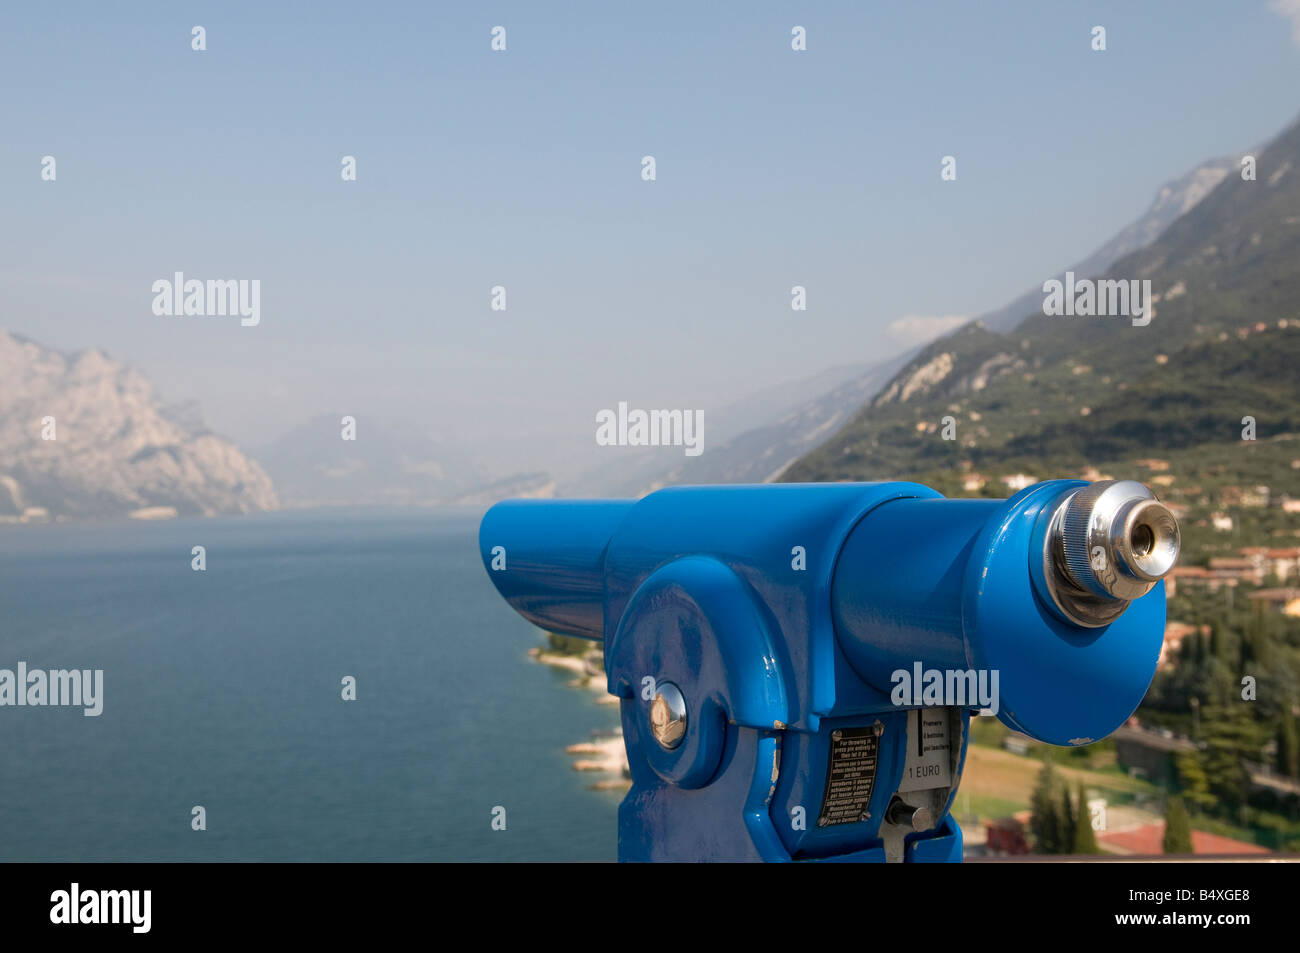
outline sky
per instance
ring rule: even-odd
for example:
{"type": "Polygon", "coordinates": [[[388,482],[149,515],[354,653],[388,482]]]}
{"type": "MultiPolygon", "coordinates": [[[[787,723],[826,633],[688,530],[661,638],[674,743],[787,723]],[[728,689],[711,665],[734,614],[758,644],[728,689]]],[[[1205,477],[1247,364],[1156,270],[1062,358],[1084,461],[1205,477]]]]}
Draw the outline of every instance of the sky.
{"type": "Polygon", "coordinates": [[[843,364],[868,363],[899,353],[925,333],[1001,305],[1093,250],[1147,207],[1159,186],[1205,160],[1262,144],[1300,113],[1300,0],[1230,3],[545,3],[83,3],[10,5],[0,40],[0,327],[65,350],[97,347],[146,373],[166,401],[198,400],[212,429],[254,448],[320,415],[351,414],[390,429],[425,433],[499,474],[576,466],[593,452],[596,412],[618,405],[703,410],[723,408],[751,392],[843,364]],[[154,315],[152,283],[180,271],[188,277],[261,281],[261,319],[154,315]],[[806,287],[807,311],[791,310],[792,286],[806,287]],[[506,287],[506,311],[491,310],[492,287],[506,287]],[[793,26],[806,28],[806,51],[791,50],[793,26]],[[342,180],[342,157],[356,157],[356,181],[342,180]],[[1090,48],[1095,25],[1106,27],[1106,51],[1090,48]],[[956,157],[956,180],[941,180],[941,160],[956,157]],[[492,50],[492,27],[505,26],[506,50],[492,50]],[[40,177],[45,155],[56,158],[56,180],[40,177]],[[205,28],[206,50],[192,50],[193,26],[205,28]],[[641,177],[645,155],[655,157],[655,181],[641,177]]]}

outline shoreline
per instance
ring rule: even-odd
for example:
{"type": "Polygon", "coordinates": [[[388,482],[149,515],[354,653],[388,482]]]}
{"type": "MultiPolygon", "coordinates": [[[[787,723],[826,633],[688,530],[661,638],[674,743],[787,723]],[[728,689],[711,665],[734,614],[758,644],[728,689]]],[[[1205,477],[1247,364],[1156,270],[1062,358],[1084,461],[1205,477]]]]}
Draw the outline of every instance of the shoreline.
{"type": "MultiPolygon", "coordinates": [[[[565,753],[576,757],[572,765],[572,770],[590,773],[598,777],[587,787],[592,790],[606,790],[627,791],[631,786],[630,773],[620,725],[607,732],[594,733],[591,741],[572,744],[565,748],[565,753]]],[[[528,655],[536,662],[571,673],[575,677],[566,687],[591,691],[596,694],[595,703],[601,705],[618,705],[618,699],[607,693],[604,674],[594,663],[591,656],[579,656],[547,651],[539,646],[528,650],[528,655]]]]}

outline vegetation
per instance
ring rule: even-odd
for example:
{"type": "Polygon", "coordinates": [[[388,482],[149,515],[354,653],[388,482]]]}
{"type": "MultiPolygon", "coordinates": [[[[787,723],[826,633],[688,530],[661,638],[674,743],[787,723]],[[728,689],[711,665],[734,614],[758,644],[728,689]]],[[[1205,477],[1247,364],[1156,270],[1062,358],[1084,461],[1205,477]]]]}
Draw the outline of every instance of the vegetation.
{"type": "Polygon", "coordinates": [[[1077,810],[1075,818],[1073,844],[1070,854],[1097,854],[1101,852],[1097,843],[1083,785],[1079,784],[1077,791],[1077,810]]]}
{"type": "Polygon", "coordinates": [[[1171,797],[1168,801],[1165,816],[1166,827],[1163,837],[1162,847],[1164,854],[1187,855],[1194,853],[1191,835],[1190,820],[1182,800],[1177,797],[1171,797]]]}
{"type": "Polygon", "coordinates": [[[547,642],[547,651],[559,655],[567,655],[579,657],[585,657],[595,649],[599,649],[600,644],[588,639],[547,632],[546,636],[547,642]]]}
{"type": "Polygon", "coordinates": [[[1056,771],[1050,749],[1044,748],[1043,763],[1031,799],[1032,816],[1030,826],[1036,852],[1044,854],[1095,854],[1100,852],[1092,826],[1084,785],[1077,784],[1077,796],[1072,799],[1069,783],[1056,771]]]}
{"type": "Polygon", "coordinates": [[[1055,770],[1050,749],[1044,748],[1043,765],[1031,798],[1032,816],[1030,826],[1036,852],[1046,854],[1066,854],[1072,850],[1074,842],[1074,817],[1070,805],[1068,787],[1055,770]]]}

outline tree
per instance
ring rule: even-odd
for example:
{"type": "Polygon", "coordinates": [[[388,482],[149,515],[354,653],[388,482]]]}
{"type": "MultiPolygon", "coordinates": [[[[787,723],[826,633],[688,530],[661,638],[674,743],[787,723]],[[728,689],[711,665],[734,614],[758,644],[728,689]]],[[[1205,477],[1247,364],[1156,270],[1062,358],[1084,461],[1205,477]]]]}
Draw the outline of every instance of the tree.
{"type": "Polygon", "coordinates": [[[1072,854],[1097,854],[1101,852],[1092,827],[1091,818],[1083,785],[1078,786],[1078,810],[1074,826],[1074,836],[1072,854]]]}
{"type": "Polygon", "coordinates": [[[1035,848],[1038,853],[1057,854],[1065,852],[1068,848],[1062,841],[1062,823],[1057,793],[1061,785],[1051,760],[1050,750],[1044,748],[1044,762],[1031,797],[1031,807],[1033,814],[1029,826],[1035,840],[1035,848]]]}
{"type": "Polygon", "coordinates": [[[1215,806],[1215,798],[1210,789],[1209,781],[1200,751],[1190,751],[1177,754],[1175,758],[1176,771],[1182,796],[1200,810],[1207,810],[1215,806]]]}
{"type": "Polygon", "coordinates": [[[1060,854],[1072,853],[1076,838],[1076,815],[1068,784],[1062,781],[1060,788],[1060,795],[1061,803],[1059,816],[1060,820],[1060,854]]]}
{"type": "Polygon", "coordinates": [[[1222,807],[1230,812],[1236,812],[1247,803],[1249,780],[1243,761],[1247,759],[1259,761],[1262,744],[1259,727],[1254,722],[1248,705],[1238,703],[1205,708],[1203,721],[1205,744],[1201,757],[1211,792],[1222,807]]]}
{"type": "Polygon", "coordinates": [[[1279,773],[1288,777],[1300,777],[1300,735],[1298,735],[1295,717],[1290,711],[1284,711],[1280,717],[1276,737],[1276,768],[1279,773]]]}
{"type": "Polygon", "coordinates": [[[1181,798],[1172,797],[1167,801],[1165,819],[1166,825],[1163,840],[1163,853],[1168,854],[1189,855],[1194,853],[1191,835],[1190,820],[1181,798]]]}

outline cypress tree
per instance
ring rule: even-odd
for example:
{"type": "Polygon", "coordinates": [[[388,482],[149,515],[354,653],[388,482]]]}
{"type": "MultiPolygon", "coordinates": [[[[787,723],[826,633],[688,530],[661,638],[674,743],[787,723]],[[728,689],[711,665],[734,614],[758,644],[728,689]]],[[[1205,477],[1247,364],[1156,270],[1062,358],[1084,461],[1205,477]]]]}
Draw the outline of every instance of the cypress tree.
{"type": "Polygon", "coordinates": [[[1175,756],[1176,774],[1181,795],[1198,809],[1205,810],[1213,807],[1216,802],[1215,796],[1211,793],[1209,779],[1203,763],[1202,753],[1197,751],[1179,753],[1175,756]]]}
{"type": "Polygon", "coordinates": [[[1074,805],[1070,801],[1070,785],[1061,780],[1061,806],[1057,813],[1061,826],[1061,846],[1056,852],[1062,854],[1069,854],[1074,848],[1074,805]]]}
{"type": "Polygon", "coordinates": [[[1168,854],[1190,855],[1194,852],[1192,842],[1190,820],[1180,797],[1172,797],[1167,801],[1165,818],[1166,824],[1163,840],[1163,853],[1168,854]]]}
{"type": "Polygon", "coordinates": [[[1077,854],[1097,854],[1101,852],[1092,827],[1091,818],[1083,785],[1078,786],[1078,811],[1074,825],[1074,837],[1072,853],[1077,854]]]}
{"type": "Polygon", "coordinates": [[[1032,816],[1029,827],[1035,839],[1035,849],[1038,853],[1051,854],[1061,853],[1065,850],[1061,837],[1061,821],[1056,791],[1059,786],[1049,752],[1044,750],[1044,762],[1031,797],[1032,816]]]}
{"type": "Polygon", "coordinates": [[[1300,777],[1300,735],[1298,735],[1295,717],[1290,711],[1284,710],[1280,716],[1276,736],[1276,768],[1279,773],[1288,777],[1300,777]]]}
{"type": "Polygon", "coordinates": [[[1075,837],[1075,813],[1068,784],[1062,780],[1060,787],[1060,847],[1059,854],[1071,853],[1074,845],[1075,837]]]}

